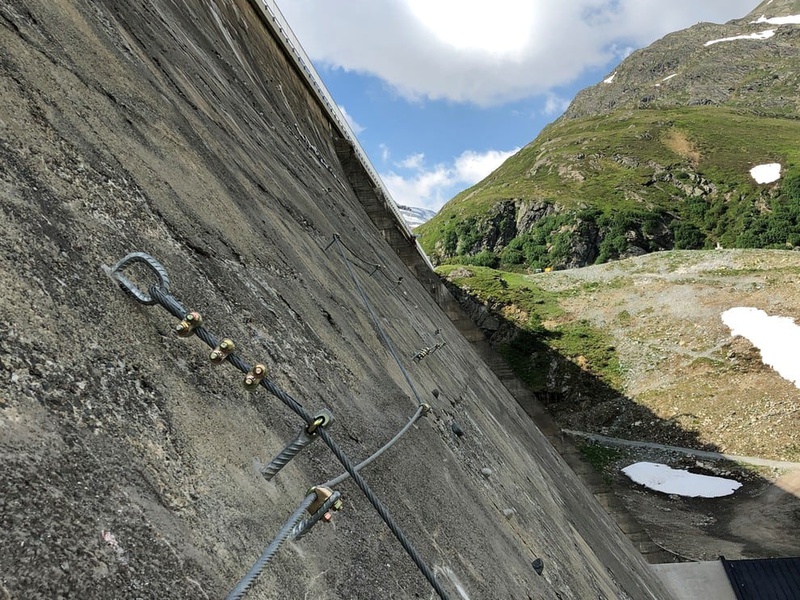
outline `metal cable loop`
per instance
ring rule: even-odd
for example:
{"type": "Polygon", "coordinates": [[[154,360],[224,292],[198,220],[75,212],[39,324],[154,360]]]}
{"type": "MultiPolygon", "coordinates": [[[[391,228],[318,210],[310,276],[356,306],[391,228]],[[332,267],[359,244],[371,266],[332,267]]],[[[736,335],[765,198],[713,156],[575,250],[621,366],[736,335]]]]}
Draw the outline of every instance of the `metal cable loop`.
{"type": "Polygon", "coordinates": [[[316,494],[312,493],[305,498],[290,517],[284,524],[276,536],[250,570],[240,581],[234,589],[226,596],[226,600],[237,600],[241,599],[272,558],[277,551],[290,535],[293,529],[302,519],[304,513],[308,508],[316,499],[316,494]]]}
{"type": "Polygon", "coordinates": [[[170,284],[169,277],[165,269],[157,260],[147,253],[141,252],[135,252],[127,255],[110,268],[103,265],[103,269],[110,277],[116,281],[121,289],[141,303],[148,305],[156,304],[156,300],[142,291],[129,279],[120,271],[132,263],[141,263],[148,267],[156,276],[158,280],[157,286],[161,289],[168,291],[170,284]]]}
{"type": "MultiPolygon", "coordinates": [[[[355,471],[360,471],[382,455],[385,451],[391,448],[411,427],[426,411],[427,406],[423,404],[419,406],[408,422],[392,439],[366,459],[355,466],[355,471]]],[[[350,475],[346,471],[338,476],[319,486],[331,488],[345,481],[350,475]]]]}
{"type": "Polygon", "coordinates": [[[357,276],[353,270],[350,262],[345,255],[343,250],[344,246],[339,237],[337,235],[335,239],[339,253],[354,283],[369,314],[383,341],[396,363],[416,399],[418,405],[424,404],[417,391],[408,373],[402,364],[392,344],[381,325],[367,296],[357,276]]]}
{"type": "Polygon", "coordinates": [[[302,539],[310,530],[334,505],[339,499],[342,493],[335,491],[316,512],[309,517],[296,524],[291,531],[290,538],[296,541],[302,539]]]}

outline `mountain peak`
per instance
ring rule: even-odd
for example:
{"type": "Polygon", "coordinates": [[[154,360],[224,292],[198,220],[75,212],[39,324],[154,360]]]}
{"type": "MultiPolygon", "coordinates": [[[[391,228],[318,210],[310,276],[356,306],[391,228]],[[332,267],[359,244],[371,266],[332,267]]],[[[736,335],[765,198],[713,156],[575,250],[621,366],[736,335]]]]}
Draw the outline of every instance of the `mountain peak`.
{"type": "Polygon", "coordinates": [[[670,34],[643,49],[635,51],[601,82],[578,93],[562,118],[571,119],[604,114],[621,109],[664,108],[680,106],[723,105],[754,110],[780,116],[795,116],[800,114],[800,100],[794,92],[800,83],[796,68],[786,68],[800,61],[800,0],[765,0],[745,17],[723,24],[699,23],[687,29],[670,34]]]}
{"type": "Polygon", "coordinates": [[[800,14],[800,1],[796,0],[764,0],[745,17],[741,20],[756,19],[762,16],[769,17],[785,17],[800,14]]]}

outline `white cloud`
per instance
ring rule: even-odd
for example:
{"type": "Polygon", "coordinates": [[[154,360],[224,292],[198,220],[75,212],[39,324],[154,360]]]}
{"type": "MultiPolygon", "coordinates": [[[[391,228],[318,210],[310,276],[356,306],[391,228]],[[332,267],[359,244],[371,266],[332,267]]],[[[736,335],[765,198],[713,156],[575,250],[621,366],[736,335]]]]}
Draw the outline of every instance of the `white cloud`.
{"type": "Polygon", "coordinates": [[[420,169],[423,164],[424,158],[424,153],[411,154],[396,165],[405,169],[420,169]]]}
{"type": "MultiPolygon", "coordinates": [[[[546,116],[554,116],[559,115],[567,109],[571,101],[572,100],[563,98],[554,94],[548,94],[543,111],[546,116]]],[[[611,82],[606,79],[607,84],[611,82]]]]}
{"type": "Polygon", "coordinates": [[[453,170],[455,176],[457,181],[472,185],[483,179],[503,163],[508,158],[520,150],[516,147],[513,151],[502,151],[492,150],[482,153],[471,151],[465,151],[455,160],[453,170]]]}
{"type": "Polygon", "coordinates": [[[586,69],[606,67],[624,57],[634,47],[642,47],[668,33],[704,21],[722,22],[743,16],[752,8],[753,0],[674,0],[666,4],[663,0],[562,0],[558,2],[533,2],[529,0],[495,0],[490,4],[473,0],[315,0],[279,0],[280,7],[307,53],[320,64],[379,76],[406,99],[442,99],[488,106],[549,92],[554,88],[575,81],[586,69]]]}
{"type": "Polygon", "coordinates": [[[400,173],[393,171],[379,174],[396,202],[401,205],[422,207],[437,210],[457,193],[463,189],[475,184],[487,176],[498,167],[508,158],[519,151],[519,147],[509,151],[490,150],[485,152],[465,151],[448,165],[442,163],[431,166],[424,164],[424,154],[413,154],[395,165],[408,173],[400,173]]]}
{"type": "Polygon", "coordinates": [[[381,159],[383,162],[387,162],[391,156],[390,151],[387,145],[382,143],[378,145],[380,152],[381,159]]]}
{"type": "Polygon", "coordinates": [[[356,122],[353,118],[347,111],[343,105],[337,105],[340,111],[353,132],[357,135],[363,132],[365,128],[356,122]]]}

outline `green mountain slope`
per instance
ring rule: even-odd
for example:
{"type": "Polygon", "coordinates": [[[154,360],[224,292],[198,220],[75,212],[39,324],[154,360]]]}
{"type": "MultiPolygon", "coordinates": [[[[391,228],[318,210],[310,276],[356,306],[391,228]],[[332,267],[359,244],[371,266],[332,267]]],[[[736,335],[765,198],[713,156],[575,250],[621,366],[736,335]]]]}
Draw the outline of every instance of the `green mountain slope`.
{"type": "Polygon", "coordinates": [[[734,337],[720,316],[735,306],[753,306],[773,315],[795,315],[800,307],[800,253],[769,250],[732,250],[658,252],[592,267],[537,274],[512,273],[474,266],[442,265],[436,271],[447,280],[464,308],[477,320],[492,345],[505,356],[517,375],[536,393],[562,427],[622,438],[683,446],[708,443],[729,453],[800,461],[800,414],[796,386],[766,365],[758,349],[741,337],[734,337]],[[661,419],[654,427],[653,413],[661,419]]]}
{"type": "MultiPolygon", "coordinates": [[[[800,128],[797,87],[793,80],[800,64],[800,25],[754,23],[763,4],[746,18],[723,25],[702,24],[671,35],[626,59],[605,82],[583,91],[561,118],[484,180],[453,198],[434,219],[417,229],[423,246],[435,262],[462,262],[510,269],[575,267],[658,250],[675,248],[752,247],[786,248],[800,245],[800,128]],[[765,162],[781,164],[781,178],[774,183],[756,183],[749,170],[765,162]],[[707,41],[766,31],[776,31],[770,39],[722,42],[706,46],[707,41]]],[[[771,3],[767,19],[800,13],[800,1],[771,3]]]]}

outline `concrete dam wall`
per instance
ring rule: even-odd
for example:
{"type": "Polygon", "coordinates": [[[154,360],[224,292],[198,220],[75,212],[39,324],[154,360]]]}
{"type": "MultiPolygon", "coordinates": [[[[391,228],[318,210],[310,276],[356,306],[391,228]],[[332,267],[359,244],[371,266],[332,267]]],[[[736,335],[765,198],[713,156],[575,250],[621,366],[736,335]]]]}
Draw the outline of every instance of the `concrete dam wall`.
{"type": "MultiPolygon", "coordinates": [[[[361,474],[450,598],[509,599],[667,598],[636,551],[430,296],[433,279],[419,256],[399,257],[397,236],[414,245],[392,219],[348,141],[320,103],[258,5],[242,0],[118,2],[114,0],[4,0],[0,5],[0,547],[0,599],[223,598],[236,586],[312,487],[339,475],[344,468],[322,440],[311,444],[268,482],[259,469],[305,427],[303,420],[262,387],[248,393],[241,384],[243,376],[229,364],[213,365],[200,338],[174,336],[177,319],[158,306],[145,306],[121,291],[101,268],[136,250],[154,256],[169,273],[172,294],[188,309],[202,313],[206,330],[235,341],[237,356],[267,366],[267,379],[314,415],[326,408],[336,419],[325,431],[354,463],[368,457],[404,427],[423,402],[432,410],[361,474]],[[446,344],[419,361],[412,359],[421,348],[446,344]]],[[[432,598],[434,590],[352,478],[336,486],[344,505],[329,523],[319,522],[304,538],[284,543],[247,594],[247,598],[432,598]]],[[[155,273],[135,262],[124,273],[142,290],[156,281],[155,273]]]]}

